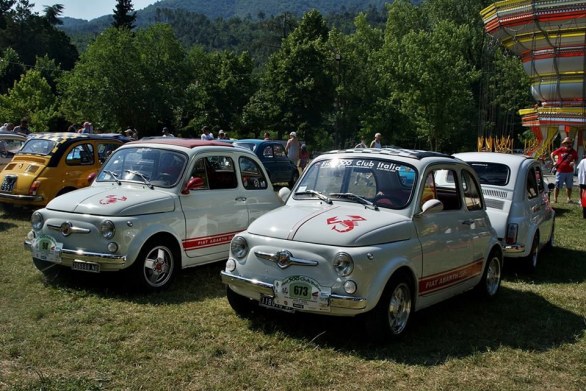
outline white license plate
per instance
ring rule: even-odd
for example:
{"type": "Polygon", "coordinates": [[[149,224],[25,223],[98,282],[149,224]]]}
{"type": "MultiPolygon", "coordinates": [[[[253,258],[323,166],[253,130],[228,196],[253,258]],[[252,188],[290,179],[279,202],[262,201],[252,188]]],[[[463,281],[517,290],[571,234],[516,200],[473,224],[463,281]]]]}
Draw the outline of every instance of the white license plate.
{"type": "Polygon", "coordinates": [[[283,311],[291,313],[295,312],[296,311],[292,308],[281,305],[275,304],[274,299],[273,297],[269,296],[261,295],[260,302],[259,301],[260,306],[273,309],[277,309],[283,311]]]}
{"type": "Polygon", "coordinates": [[[49,236],[43,235],[33,241],[31,249],[32,255],[35,258],[50,262],[61,263],[61,256],[62,243],[56,242],[53,238],[49,236]]]}
{"type": "Polygon", "coordinates": [[[74,260],[71,267],[74,270],[89,272],[98,273],[100,272],[100,264],[96,263],[80,261],[78,260],[74,260]]]}
{"type": "Polygon", "coordinates": [[[316,280],[306,276],[291,276],[281,281],[274,281],[274,292],[275,290],[274,304],[298,310],[302,310],[324,312],[330,312],[330,304],[331,288],[320,286],[316,280]]]}

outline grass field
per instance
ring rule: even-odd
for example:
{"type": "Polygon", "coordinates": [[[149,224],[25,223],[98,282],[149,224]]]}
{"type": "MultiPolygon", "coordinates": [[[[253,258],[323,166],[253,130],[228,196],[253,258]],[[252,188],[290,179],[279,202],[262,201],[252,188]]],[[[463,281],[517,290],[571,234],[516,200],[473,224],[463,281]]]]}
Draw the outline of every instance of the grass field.
{"type": "Polygon", "coordinates": [[[160,294],[140,295],[125,289],[123,280],[100,275],[64,273],[52,281],[46,281],[34,267],[22,244],[29,227],[29,211],[0,215],[0,390],[401,390],[586,390],[586,221],[576,205],[558,204],[554,250],[543,253],[537,273],[529,276],[513,265],[506,265],[502,289],[496,299],[487,303],[479,302],[475,296],[466,294],[416,314],[410,330],[400,342],[369,341],[356,320],[284,314],[262,310],[250,319],[239,319],[228,305],[219,276],[223,263],[192,269],[181,274],[170,290],[160,294]]]}

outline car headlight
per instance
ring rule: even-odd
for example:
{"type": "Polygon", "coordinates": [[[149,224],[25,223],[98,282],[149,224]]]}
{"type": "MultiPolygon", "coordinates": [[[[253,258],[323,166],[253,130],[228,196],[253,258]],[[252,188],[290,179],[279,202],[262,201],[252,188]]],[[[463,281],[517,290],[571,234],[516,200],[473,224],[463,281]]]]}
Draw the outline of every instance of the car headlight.
{"type": "Polygon", "coordinates": [[[241,236],[236,236],[232,239],[231,244],[231,252],[236,258],[241,259],[245,257],[247,255],[248,251],[248,246],[247,242],[245,238],[241,236]]]}
{"type": "Polygon", "coordinates": [[[100,232],[102,236],[106,239],[110,239],[114,237],[115,231],[115,226],[113,222],[109,220],[105,220],[101,223],[100,228],[100,232]]]}
{"type": "Polygon", "coordinates": [[[337,253],[333,261],[333,266],[337,274],[341,277],[345,277],[351,274],[354,268],[354,263],[352,258],[349,254],[345,253],[337,253]]]}
{"type": "Polygon", "coordinates": [[[44,218],[42,214],[40,212],[36,211],[32,214],[31,218],[31,222],[32,228],[36,230],[40,230],[43,226],[44,222],[44,218]]]}

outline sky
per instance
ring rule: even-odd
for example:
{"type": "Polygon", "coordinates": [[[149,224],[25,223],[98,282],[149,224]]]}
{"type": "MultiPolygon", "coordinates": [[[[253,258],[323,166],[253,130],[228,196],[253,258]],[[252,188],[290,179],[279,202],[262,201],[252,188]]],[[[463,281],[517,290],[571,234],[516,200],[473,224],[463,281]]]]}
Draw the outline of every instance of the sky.
{"type": "MultiPolygon", "coordinates": [[[[61,17],[70,17],[80,19],[90,20],[105,15],[112,14],[118,1],[114,0],[30,0],[30,3],[34,3],[33,11],[42,14],[46,5],[50,6],[57,4],[62,4],[64,7],[61,17]]],[[[133,7],[136,12],[156,2],[156,0],[132,0],[133,7]]]]}

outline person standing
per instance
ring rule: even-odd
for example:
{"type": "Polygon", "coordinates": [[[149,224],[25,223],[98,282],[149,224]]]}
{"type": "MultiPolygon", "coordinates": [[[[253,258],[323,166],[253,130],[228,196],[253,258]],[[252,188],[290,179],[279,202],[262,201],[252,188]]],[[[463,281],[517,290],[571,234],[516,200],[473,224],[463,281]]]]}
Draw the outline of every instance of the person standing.
{"type": "Polygon", "coordinates": [[[208,126],[203,126],[202,129],[201,140],[213,140],[214,138],[208,126]]]}
{"type": "Polygon", "coordinates": [[[169,131],[167,127],[163,127],[162,132],[162,137],[173,137],[175,136],[171,133],[169,131]]]}
{"type": "Polygon", "coordinates": [[[93,133],[93,128],[91,123],[87,121],[86,120],[83,124],[83,127],[77,132],[80,133],[89,134],[93,133]]]}
{"type": "Polygon", "coordinates": [[[367,148],[366,144],[365,143],[364,137],[361,137],[360,142],[357,144],[356,144],[355,148],[367,148]]]}
{"type": "Polygon", "coordinates": [[[566,188],[567,202],[572,203],[571,197],[572,191],[575,162],[578,158],[576,150],[572,148],[573,140],[569,137],[567,137],[562,140],[562,146],[551,153],[550,156],[556,170],[555,177],[554,203],[557,203],[559,192],[561,188],[565,185],[566,188]]]}
{"type": "Polygon", "coordinates": [[[382,146],[381,141],[382,137],[381,133],[376,133],[374,139],[370,144],[370,148],[382,148],[382,146]]]}
{"type": "Polygon", "coordinates": [[[285,151],[289,159],[298,167],[299,163],[300,144],[297,138],[296,132],[292,131],[289,135],[290,137],[286,144],[285,151]]]}
{"type": "Polygon", "coordinates": [[[302,144],[300,148],[299,163],[299,168],[303,171],[307,165],[309,161],[310,155],[308,150],[306,144],[302,144]]]}
{"type": "Polygon", "coordinates": [[[586,218],[586,156],[580,162],[577,167],[578,173],[578,180],[580,191],[580,200],[582,208],[583,214],[583,218],[586,218]]]}
{"type": "Polygon", "coordinates": [[[264,134],[264,138],[265,142],[266,140],[270,140],[270,134],[269,132],[265,132],[264,134]]]}
{"type": "Polygon", "coordinates": [[[28,119],[26,118],[22,118],[19,125],[13,128],[13,132],[16,133],[18,133],[26,135],[30,134],[30,130],[28,127],[28,119]]]}

